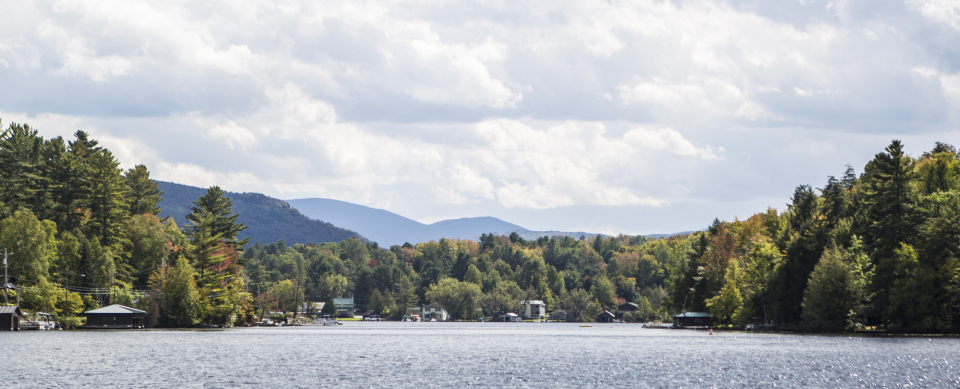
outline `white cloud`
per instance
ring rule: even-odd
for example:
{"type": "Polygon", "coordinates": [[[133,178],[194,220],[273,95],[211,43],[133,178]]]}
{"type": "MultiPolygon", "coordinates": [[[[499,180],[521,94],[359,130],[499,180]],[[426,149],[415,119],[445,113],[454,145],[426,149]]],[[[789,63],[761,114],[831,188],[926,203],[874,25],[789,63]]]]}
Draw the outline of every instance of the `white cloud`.
{"type": "MultiPolygon", "coordinates": [[[[0,14],[17,16],[0,24],[0,82],[7,92],[0,97],[3,120],[34,123],[46,135],[70,135],[79,127],[89,131],[129,164],[146,163],[158,178],[190,184],[262,192],[282,197],[328,197],[406,211],[419,220],[503,208],[512,212],[592,207],[666,209],[693,201],[728,201],[736,197],[778,196],[798,182],[839,172],[825,164],[859,163],[846,155],[852,143],[871,148],[865,158],[882,148],[870,142],[897,134],[949,134],[960,125],[960,61],[952,54],[960,50],[960,5],[948,0],[910,0],[874,6],[866,0],[767,3],[713,0],[604,2],[568,0],[523,2],[361,2],[291,0],[278,2],[112,0],[82,3],[76,1],[4,1],[0,14]],[[817,163],[809,163],[809,152],[817,152],[817,163]]],[[[580,220],[578,226],[610,226],[580,220]]]]}
{"type": "Polygon", "coordinates": [[[628,131],[624,136],[624,139],[645,148],[656,150],[665,150],[679,155],[699,157],[706,160],[723,159],[724,147],[695,147],[693,143],[686,139],[678,132],[670,128],[655,130],[650,130],[639,128],[628,131]]]}
{"type": "Polygon", "coordinates": [[[907,3],[918,9],[926,17],[936,22],[945,24],[956,30],[960,31],[960,3],[955,0],[907,0],[907,3]]]}
{"type": "Polygon", "coordinates": [[[239,148],[244,149],[255,144],[256,138],[248,129],[238,125],[232,121],[228,121],[224,124],[213,124],[204,135],[205,138],[223,141],[232,148],[239,148]]]}

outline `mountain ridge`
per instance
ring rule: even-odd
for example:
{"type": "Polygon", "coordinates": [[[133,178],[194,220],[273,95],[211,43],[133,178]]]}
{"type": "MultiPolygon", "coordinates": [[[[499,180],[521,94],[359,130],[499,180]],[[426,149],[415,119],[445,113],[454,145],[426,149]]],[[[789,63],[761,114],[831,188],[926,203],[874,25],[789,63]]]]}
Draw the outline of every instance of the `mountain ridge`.
{"type": "MultiPolygon", "coordinates": [[[[240,215],[237,221],[246,225],[247,229],[239,234],[237,238],[251,237],[250,243],[272,243],[281,239],[290,244],[337,242],[353,237],[366,240],[361,234],[332,224],[310,218],[284,201],[257,193],[247,193],[225,192],[225,196],[233,203],[233,212],[240,215]]],[[[190,213],[189,207],[193,206],[193,202],[205,193],[208,189],[157,180],[158,188],[164,192],[163,199],[158,205],[161,209],[161,217],[171,216],[182,228],[187,222],[186,215],[190,213]]]]}

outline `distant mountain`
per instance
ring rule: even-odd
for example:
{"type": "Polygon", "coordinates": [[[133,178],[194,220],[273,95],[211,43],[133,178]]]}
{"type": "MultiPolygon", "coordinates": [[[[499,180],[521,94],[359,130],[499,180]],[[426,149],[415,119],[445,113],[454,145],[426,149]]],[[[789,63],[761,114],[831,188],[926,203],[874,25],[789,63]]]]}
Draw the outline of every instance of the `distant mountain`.
{"type": "MultiPolygon", "coordinates": [[[[388,211],[337,200],[318,198],[286,200],[289,204],[307,216],[334,224],[360,233],[371,241],[378,242],[381,247],[411,243],[425,242],[442,238],[478,240],[481,234],[508,235],[516,231],[524,240],[534,240],[543,236],[595,237],[599,235],[609,237],[609,235],[588,232],[550,231],[532,231],[520,226],[492,217],[479,217],[445,220],[429,224],[424,224],[388,211]]],[[[645,235],[655,239],[692,233],[691,231],[682,233],[645,235]]]]}
{"type": "MultiPolygon", "coordinates": [[[[239,234],[239,238],[251,237],[251,242],[270,243],[283,239],[289,244],[306,243],[340,242],[351,237],[364,238],[356,232],[307,217],[284,201],[256,193],[240,193],[226,192],[226,197],[230,198],[234,206],[232,211],[239,214],[238,221],[245,224],[248,228],[239,234]]],[[[186,215],[190,213],[189,209],[197,199],[206,193],[207,189],[167,182],[158,181],[158,188],[164,192],[163,199],[159,204],[161,211],[161,217],[172,216],[179,226],[187,224],[186,215]]]]}
{"type": "Polygon", "coordinates": [[[481,234],[495,232],[508,234],[513,231],[526,232],[526,228],[492,217],[480,217],[445,220],[430,224],[426,224],[383,210],[332,199],[311,198],[307,199],[286,200],[290,205],[301,211],[304,215],[329,222],[359,232],[372,241],[378,242],[382,247],[411,243],[425,242],[442,238],[476,240],[481,234]]]}

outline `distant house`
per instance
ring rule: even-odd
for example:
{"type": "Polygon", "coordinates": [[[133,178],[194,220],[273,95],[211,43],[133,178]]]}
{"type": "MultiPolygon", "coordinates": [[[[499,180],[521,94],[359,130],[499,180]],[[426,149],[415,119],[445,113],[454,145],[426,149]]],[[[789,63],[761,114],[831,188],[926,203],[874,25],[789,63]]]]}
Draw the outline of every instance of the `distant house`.
{"type": "Polygon", "coordinates": [[[712,326],[712,318],[709,313],[699,312],[686,312],[681,314],[675,315],[673,317],[675,327],[708,327],[712,326]]]}
{"type": "Polygon", "coordinates": [[[12,305],[4,305],[0,307],[0,331],[17,331],[21,328],[19,326],[20,318],[24,316],[18,306],[12,305]]]}
{"type": "Polygon", "coordinates": [[[566,311],[562,310],[558,310],[550,313],[550,320],[555,321],[567,321],[568,319],[568,315],[566,311]]]}
{"type": "Polygon", "coordinates": [[[366,321],[380,321],[380,317],[377,311],[373,310],[368,310],[362,314],[362,319],[366,321]]]}
{"type": "Polygon", "coordinates": [[[102,328],[113,329],[136,328],[144,328],[143,318],[147,312],[140,310],[117,304],[112,305],[84,312],[87,319],[85,328],[102,328]]]}
{"type": "Polygon", "coordinates": [[[501,316],[501,320],[505,322],[521,322],[522,318],[518,315],[515,313],[509,312],[501,316]]]}
{"type": "Polygon", "coordinates": [[[355,309],[354,300],[353,296],[348,298],[334,298],[333,302],[337,309],[338,315],[340,317],[353,317],[355,309]]]}
{"type": "Polygon", "coordinates": [[[539,300],[527,300],[522,302],[523,309],[520,314],[521,317],[525,319],[541,320],[546,318],[546,305],[543,301],[539,300]]]}
{"type": "Polygon", "coordinates": [[[434,319],[437,321],[444,321],[449,320],[449,316],[448,312],[436,303],[433,303],[423,306],[422,311],[422,320],[429,321],[434,319]]]}
{"type": "Polygon", "coordinates": [[[616,317],[617,319],[622,320],[624,314],[627,313],[635,314],[638,308],[637,304],[633,303],[626,303],[619,306],[617,310],[616,317]]]}
{"type": "Polygon", "coordinates": [[[596,321],[596,322],[601,323],[613,323],[616,319],[616,315],[608,311],[604,311],[599,315],[597,316],[596,321]]]}

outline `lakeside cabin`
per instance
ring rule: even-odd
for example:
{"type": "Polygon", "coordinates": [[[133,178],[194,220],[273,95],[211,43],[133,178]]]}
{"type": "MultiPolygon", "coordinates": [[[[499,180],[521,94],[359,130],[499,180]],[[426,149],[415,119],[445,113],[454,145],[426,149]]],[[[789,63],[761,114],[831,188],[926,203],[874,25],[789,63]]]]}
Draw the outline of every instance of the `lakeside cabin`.
{"type": "Polygon", "coordinates": [[[83,328],[94,329],[129,329],[144,328],[144,323],[143,319],[147,312],[118,304],[114,304],[109,306],[83,312],[87,319],[86,324],[83,328]]]}
{"type": "Polygon", "coordinates": [[[534,320],[542,320],[546,318],[546,304],[541,300],[526,300],[522,302],[523,309],[520,314],[523,319],[534,320]]]}
{"type": "Polygon", "coordinates": [[[517,314],[512,312],[509,312],[501,316],[501,320],[504,322],[521,322],[522,318],[518,315],[517,314]]]}
{"type": "Polygon", "coordinates": [[[423,321],[446,321],[450,318],[448,312],[439,305],[435,303],[430,304],[426,305],[421,308],[422,316],[423,321]]]}
{"type": "Polygon", "coordinates": [[[20,319],[24,315],[17,305],[4,305],[0,307],[0,330],[5,331],[20,331],[20,319]]]}
{"type": "Polygon", "coordinates": [[[616,322],[616,315],[608,311],[604,311],[596,317],[596,322],[601,323],[612,323],[616,322]]]}
{"type": "Polygon", "coordinates": [[[673,316],[674,327],[681,328],[711,327],[713,326],[712,317],[709,313],[701,312],[686,312],[673,316]]]}
{"type": "Polygon", "coordinates": [[[334,298],[333,302],[337,309],[338,317],[354,317],[355,305],[353,296],[348,298],[334,298]]]}
{"type": "MultiPolygon", "coordinates": [[[[619,306],[617,310],[616,317],[617,319],[622,321],[625,313],[635,314],[638,308],[638,305],[634,303],[626,303],[619,306]]],[[[637,320],[640,321],[642,320],[637,320]]]]}

